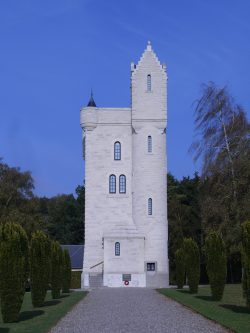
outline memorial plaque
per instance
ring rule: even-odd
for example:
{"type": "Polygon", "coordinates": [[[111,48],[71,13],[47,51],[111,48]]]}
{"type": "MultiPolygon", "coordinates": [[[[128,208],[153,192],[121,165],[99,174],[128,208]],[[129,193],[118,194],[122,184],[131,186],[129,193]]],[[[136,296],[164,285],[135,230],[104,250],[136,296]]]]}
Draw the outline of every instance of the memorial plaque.
{"type": "Polygon", "coordinates": [[[131,274],[123,274],[122,276],[122,280],[125,281],[131,281],[131,274]]]}

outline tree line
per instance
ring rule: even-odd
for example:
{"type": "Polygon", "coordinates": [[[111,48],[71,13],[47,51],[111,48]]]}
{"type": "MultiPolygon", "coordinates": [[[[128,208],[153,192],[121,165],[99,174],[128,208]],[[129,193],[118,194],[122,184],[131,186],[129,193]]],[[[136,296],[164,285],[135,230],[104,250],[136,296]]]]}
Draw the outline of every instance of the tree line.
{"type": "Polygon", "coordinates": [[[17,167],[11,167],[0,158],[0,223],[4,223],[11,222],[16,223],[22,226],[26,232],[29,239],[34,231],[41,230],[50,237],[62,244],[83,244],[84,238],[84,186],[77,186],[76,191],[76,195],[70,194],[69,195],[63,194],[55,196],[51,198],[43,197],[39,197],[34,194],[34,181],[30,172],[23,172],[17,167]]]}
{"type": "Polygon", "coordinates": [[[175,282],[175,251],[182,246],[184,238],[191,238],[197,243],[201,256],[201,278],[204,283],[208,278],[206,271],[206,259],[203,250],[206,236],[213,231],[218,232],[225,244],[226,250],[228,277],[228,282],[240,282],[242,273],[242,237],[241,224],[250,219],[250,124],[247,118],[245,110],[232,97],[227,87],[218,87],[212,81],[201,87],[201,97],[194,102],[195,128],[195,139],[189,150],[195,160],[199,160],[202,165],[200,175],[195,174],[193,178],[185,177],[181,180],[175,179],[172,175],[168,175],[168,208],[169,230],[169,243],[171,280],[175,282]]]}
{"type": "MultiPolygon", "coordinates": [[[[227,275],[227,257],[225,244],[220,234],[214,231],[210,231],[205,240],[204,248],[204,252],[206,260],[206,270],[207,272],[211,290],[212,300],[219,301],[222,299],[227,275]]],[[[191,238],[184,238],[182,245],[182,247],[175,252],[176,276],[177,288],[182,289],[185,282],[185,277],[187,277],[187,281],[190,293],[197,293],[200,280],[200,252],[197,243],[191,238]]],[[[243,296],[246,300],[246,306],[250,308],[250,221],[244,222],[241,227],[242,255],[243,276],[242,281],[243,296]]]]}
{"type": "Polygon", "coordinates": [[[53,241],[41,231],[36,231],[32,234],[29,242],[26,232],[19,224],[7,222],[0,224],[0,294],[2,318],[4,322],[14,322],[18,320],[26,289],[28,280],[31,288],[31,296],[33,307],[40,307],[44,305],[47,290],[51,289],[52,299],[60,298],[60,292],[69,293],[71,277],[71,262],[68,250],[63,250],[57,241],[53,241]]]}

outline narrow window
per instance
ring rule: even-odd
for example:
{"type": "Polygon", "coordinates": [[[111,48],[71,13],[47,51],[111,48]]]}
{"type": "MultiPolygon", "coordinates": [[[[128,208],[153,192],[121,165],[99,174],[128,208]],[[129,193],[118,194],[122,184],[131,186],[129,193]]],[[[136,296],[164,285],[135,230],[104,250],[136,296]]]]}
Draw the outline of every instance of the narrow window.
{"type": "Polygon", "coordinates": [[[117,242],[115,244],[115,256],[120,256],[120,244],[121,243],[117,242]]]}
{"type": "Polygon", "coordinates": [[[152,215],[152,198],[149,198],[148,201],[148,215],[152,215]]]}
{"type": "Polygon", "coordinates": [[[151,153],[152,153],[152,137],[150,136],[148,136],[148,152],[151,153]]]}
{"type": "Polygon", "coordinates": [[[155,263],[147,263],[147,271],[155,271],[155,263]]]}
{"type": "Polygon", "coordinates": [[[151,76],[149,73],[147,76],[147,91],[150,92],[151,90],[151,76]]]}
{"type": "Polygon", "coordinates": [[[109,193],[116,193],[116,176],[114,175],[110,175],[109,178],[109,193]]]}
{"type": "Polygon", "coordinates": [[[119,180],[119,193],[126,193],[126,176],[124,175],[120,175],[119,180]]]}
{"type": "Polygon", "coordinates": [[[114,143],[114,160],[121,160],[121,146],[120,141],[119,143],[118,141],[114,143]]]}

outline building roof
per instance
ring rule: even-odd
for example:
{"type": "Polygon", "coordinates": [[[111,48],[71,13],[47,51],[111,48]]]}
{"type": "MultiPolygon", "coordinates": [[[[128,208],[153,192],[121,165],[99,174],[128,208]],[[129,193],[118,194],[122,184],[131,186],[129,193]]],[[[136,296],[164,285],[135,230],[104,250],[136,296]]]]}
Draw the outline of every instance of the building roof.
{"type": "Polygon", "coordinates": [[[82,269],[83,267],[83,259],[84,249],[84,245],[61,245],[62,249],[67,249],[69,252],[70,257],[71,261],[71,268],[74,269],[82,269]]]}

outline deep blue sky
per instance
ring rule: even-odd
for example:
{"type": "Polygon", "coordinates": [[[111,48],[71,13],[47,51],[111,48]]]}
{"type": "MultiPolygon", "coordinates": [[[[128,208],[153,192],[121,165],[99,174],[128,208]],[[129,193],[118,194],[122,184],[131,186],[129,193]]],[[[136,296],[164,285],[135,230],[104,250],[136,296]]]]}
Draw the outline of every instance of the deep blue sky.
{"type": "Polygon", "coordinates": [[[237,101],[250,113],[250,0],[244,0],[187,0],[177,1],[158,0],[153,1],[133,0],[120,1],[116,0],[21,0],[0,0],[0,154],[6,162],[13,166],[20,166],[22,170],[30,170],[34,178],[37,194],[50,196],[61,193],[72,193],[83,180],[84,168],[81,156],[81,130],[79,124],[79,108],[86,104],[92,86],[97,105],[105,107],[130,106],[130,61],[137,62],[146,46],[148,39],[152,42],[153,48],[161,61],[167,63],[169,80],[168,97],[168,154],[169,170],[178,178],[192,174],[197,169],[187,151],[193,139],[193,101],[200,95],[200,84],[211,80],[220,85],[228,84],[231,91],[237,101]]]}

